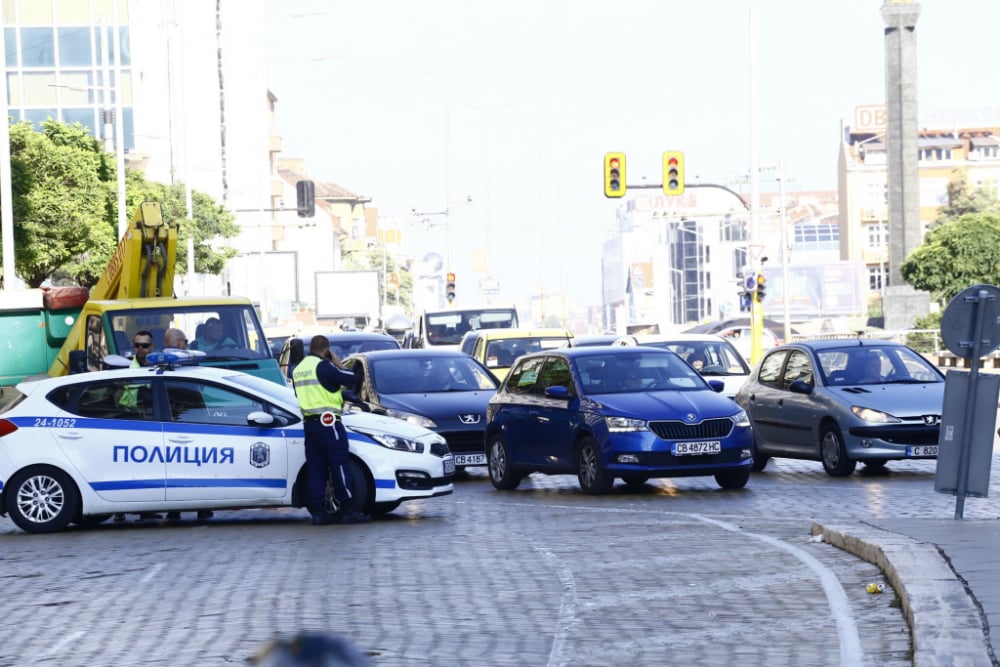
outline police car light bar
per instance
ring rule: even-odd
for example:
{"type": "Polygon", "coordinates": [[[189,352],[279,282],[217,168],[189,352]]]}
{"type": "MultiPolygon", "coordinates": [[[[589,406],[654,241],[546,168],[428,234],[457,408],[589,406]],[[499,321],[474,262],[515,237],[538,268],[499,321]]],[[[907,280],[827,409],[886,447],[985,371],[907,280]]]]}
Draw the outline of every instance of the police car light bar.
{"type": "Polygon", "coordinates": [[[161,352],[154,352],[147,355],[146,360],[149,365],[170,365],[197,364],[202,358],[206,357],[206,352],[197,350],[185,350],[177,348],[166,348],[161,352]]]}

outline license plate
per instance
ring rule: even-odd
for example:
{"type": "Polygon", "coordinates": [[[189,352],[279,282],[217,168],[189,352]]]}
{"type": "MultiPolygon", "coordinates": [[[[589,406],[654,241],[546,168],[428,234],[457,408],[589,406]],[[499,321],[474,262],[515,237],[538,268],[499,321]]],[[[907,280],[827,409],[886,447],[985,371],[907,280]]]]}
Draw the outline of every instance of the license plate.
{"type": "Polygon", "coordinates": [[[675,444],[674,451],[674,456],[687,455],[714,454],[721,452],[721,441],[697,441],[695,442],[679,442],[675,444]]]}
{"type": "Polygon", "coordinates": [[[443,460],[443,474],[446,476],[454,474],[456,468],[454,458],[449,456],[443,460]]]}
{"type": "Polygon", "coordinates": [[[454,454],[454,461],[455,465],[486,465],[487,461],[485,453],[481,454],[454,454]]]}
{"type": "Polygon", "coordinates": [[[911,446],[907,447],[907,456],[913,457],[930,456],[938,456],[938,445],[931,445],[929,446],[911,446]]]}

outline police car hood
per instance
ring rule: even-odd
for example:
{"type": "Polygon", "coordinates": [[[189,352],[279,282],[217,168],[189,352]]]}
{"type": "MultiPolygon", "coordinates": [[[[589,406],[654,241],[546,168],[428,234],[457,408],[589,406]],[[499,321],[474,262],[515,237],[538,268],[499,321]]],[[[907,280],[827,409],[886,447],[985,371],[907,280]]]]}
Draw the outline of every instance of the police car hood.
{"type": "Polygon", "coordinates": [[[343,413],[342,420],[347,429],[363,433],[381,433],[414,440],[421,441],[441,438],[434,432],[425,428],[405,421],[390,417],[366,412],[357,411],[343,413]]]}
{"type": "Polygon", "coordinates": [[[443,418],[454,419],[456,414],[475,413],[485,414],[490,398],[495,394],[495,390],[478,390],[474,391],[453,391],[381,395],[380,400],[383,407],[407,412],[424,416],[436,421],[443,418]]]}

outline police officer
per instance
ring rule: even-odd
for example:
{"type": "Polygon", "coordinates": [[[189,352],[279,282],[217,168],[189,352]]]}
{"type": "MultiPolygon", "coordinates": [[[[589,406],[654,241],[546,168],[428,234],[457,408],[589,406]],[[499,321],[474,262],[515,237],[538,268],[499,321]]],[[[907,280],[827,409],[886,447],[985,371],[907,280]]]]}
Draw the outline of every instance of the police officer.
{"type": "Polygon", "coordinates": [[[343,385],[353,386],[354,374],[341,368],[340,361],[331,353],[329,341],[325,335],[316,335],[310,340],[309,353],[294,369],[292,378],[298,401],[304,417],[305,449],[308,480],[307,505],[314,525],[333,523],[358,523],[369,521],[372,517],[361,512],[360,501],[351,498],[352,481],[349,466],[350,457],[346,430],[340,418],[344,402],[343,385]],[[328,476],[332,476],[333,490],[340,510],[332,516],[326,510],[325,496],[328,476]]]}

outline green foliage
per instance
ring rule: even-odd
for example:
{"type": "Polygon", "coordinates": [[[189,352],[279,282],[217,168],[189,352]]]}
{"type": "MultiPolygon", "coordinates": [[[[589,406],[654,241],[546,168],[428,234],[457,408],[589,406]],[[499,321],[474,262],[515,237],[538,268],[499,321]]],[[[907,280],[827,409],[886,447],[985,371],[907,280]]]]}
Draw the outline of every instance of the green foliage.
{"type": "Polygon", "coordinates": [[[179,221],[177,258],[177,274],[186,273],[188,239],[193,237],[195,252],[195,273],[221,274],[227,261],[237,254],[237,249],[230,247],[213,247],[210,243],[219,238],[226,239],[239,235],[239,228],[235,221],[235,216],[206,194],[196,191],[192,191],[192,212],[195,220],[188,219],[185,197],[185,188],[183,184],[167,185],[146,181],[140,172],[129,172],[128,202],[130,211],[137,210],[142,201],[159,201],[164,219],[179,221]]]}
{"type": "Polygon", "coordinates": [[[937,351],[939,344],[942,313],[936,312],[920,318],[916,318],[913,329],[918,330],[931,330],[935,333],[908,333],[905,343],[912,348],[924,354],[929,354],[937,351]]]}
{"type": "Polygon", "coordinates": [[[42,122],[42,132],[35,132],[29,120],[10,126],[10,139],[14,221],[15,271],[30,287],[37,287],[61,268],[71,273],[75,270],[85,271],[98,264],[105,264],[115,245],[115,229],[107,219],[108,205],[113,192],[101,177],[107,165],[98,144],[80,124],[68,125],[51,121],[42,122]]]}
{"type": "Polygon", "coordinates": [[[900,268],[901,276],[916,289],[930,292],[933,298],[943,304],[967,287],[974,284],[997,284],[1000,280],[1000,215],[992,213],[967,213],[957,221],[939,226],[929,231],[922,245],[912,252],[900,268]]]}
{"type": "MultiPolygon", "coordinates": [[[[48,280],[58,284],[79,284],[90,288],[98,281],[118,243],[116,163],[114,155],[103,151],[99,142],[79,123],[70,125],[50,120],[41,124],[41,131],[35,131],[30,120],[10,125],[12,200],[14,216],[15,272],[32,288],[48,280]]],[[[207,195],[196,191],[192,193],[194,221],[186,220],[185,192],[183,184],[165,185],[147,181],[141,171],[127,170],[125,175],[127,218],[131,218],[143,200],[160,202],[165,220],[180,220],[177,272],[186,273],[188,237],[193,237],[195,248],[195,271],[202,273],[221,273],[227,260],[237,253],[236,248],[217,246],[217,240],[235,237],[240,232],[233,215],[207,195]]]]}
{"type": "Polygon", "coordinates": [[[958,169],[953,172],[953,176],[947,187],[948,203],[938,211],[938,215],[931,228],[957,221],[965,215],[975,213],[983,213],[1000,215],[1000,201],[995,190],[982,187],[973,188],[968,182],[966,171],[962,169],[958,169]]]}

